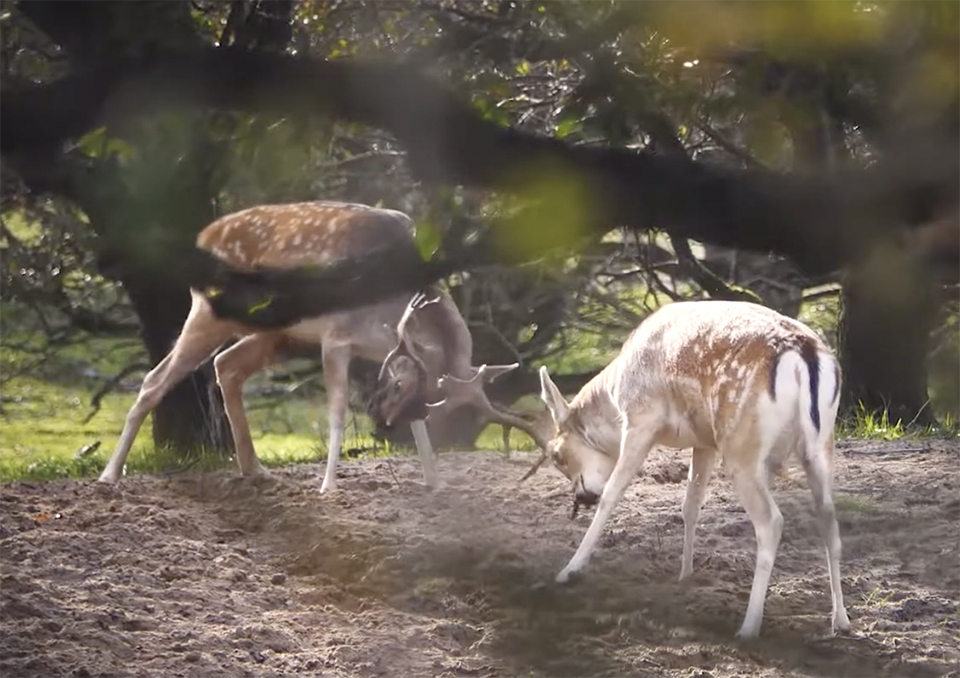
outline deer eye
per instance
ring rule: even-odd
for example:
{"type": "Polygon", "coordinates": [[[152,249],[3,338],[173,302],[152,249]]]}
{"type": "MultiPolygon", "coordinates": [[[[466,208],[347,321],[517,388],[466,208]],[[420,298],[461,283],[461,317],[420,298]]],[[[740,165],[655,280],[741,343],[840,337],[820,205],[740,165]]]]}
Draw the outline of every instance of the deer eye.
{"type": "Polygon", "coordinates": [[[399,381],[396,381],[394,385],[394,390],[399,392],[402,387],[402,381],[398,380],[399,381]]]}

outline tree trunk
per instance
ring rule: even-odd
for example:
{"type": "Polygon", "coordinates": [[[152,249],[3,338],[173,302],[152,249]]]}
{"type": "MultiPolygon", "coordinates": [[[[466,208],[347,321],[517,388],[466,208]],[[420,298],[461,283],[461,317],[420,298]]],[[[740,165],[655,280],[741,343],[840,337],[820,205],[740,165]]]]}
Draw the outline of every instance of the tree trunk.
{"type": "MultiPolygon", "coordinates": [[[[864,244],[870,251],[859,261],[853,262],[845,273],[841,293],[842,312],[838,322],[838,342],[844,382],[841,398],[841,411],[848,416],[861,408],[872,414],[887,413],[891,423],[929,425],[937,422],[927,400],[927,362],[929,341],[937,310],[936,287],[918,254],[891,240],[864,244]]],[[[794,162],[796,167],[832,172],[839,154],[846,155],[842,125],[829,118],[820,106],[815,105],[797,115],[785,115],[784,120],[791,132],[794,144],[794,162]]]]}
{"type": "MultiPolygon", "coordinates": [[[[154,444],[159,448],[164,447],[183,453],[204,449],[216,451],[225,455],[233,451],[233,443],[219,388],[216,383],[211,360],[207,362],[168,392],[152,415],[154,444]]],[[[131,276],[125,276],[123,283],[141,323],[143,341],[153,365],[159,363],[174,345],[189,311],[190,297],[188,289],[164,281],[131,276]]]]}
{"type": "Polygon", "coordinates": [[[851,267],[844,282],[842,296],[842,314],[839,326],[840,357],[845,377],[841,408],[847,415],[862,407],[873,414],[887,411],[891,423],[930,425],[937,423],[927,400],[927,360],[930,336],[937,312],[936,289],[919,262],[893,245],[879,245],[865,261],[851,267]]]}

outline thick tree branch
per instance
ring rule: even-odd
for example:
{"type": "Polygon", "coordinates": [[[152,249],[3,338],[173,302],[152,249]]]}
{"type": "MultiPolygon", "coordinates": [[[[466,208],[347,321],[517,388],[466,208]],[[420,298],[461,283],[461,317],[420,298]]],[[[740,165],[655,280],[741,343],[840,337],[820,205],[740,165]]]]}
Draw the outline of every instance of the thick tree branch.
{"type": "MultiPolygon", "coordinates": [[[[780,174],[756,168],[737,170],[714,167],[688,160],[607,148],[570,146],[562,141],[498,127],[431,79],[410,68],[388,63],[341,60],[325,62],[226,48],[189,51],[157,51],[148,58],[122,64],[105,77],[77,76],[46,86],[5,94],[0,104],[4,127],[0,148],[4,154],[54,145],[81,134],[102,119],[122,119],[177,107],[207,107],[282,115],[328,115],[389,130],[407,148],[412,171],[420,180],[508,191],[522,190],[524,180],[555,171],[579,183],[589,197],[592,226],[599,233],[621,225],[638,230],[661,227],[675,235],[716,244],[788,255],[810,275],[836,270],[858,256],[864,239],[900,228],[904,222],[926,222],[934,210],[957,202],[960,171],[957,148],[934,138],[901,145],[906,151],[868,170],[846,170],[830,177],[780,174]]],[[[367,302],[407,289],[414,289],[465,264],[463,258],[383,266],[382,257],[323,271],[257,273],[254,277],[213,272],[201,253],[191,257],[193,280],[238,291],[238,303],[221,296],[220,309],[229,316],[231,303],[241,308],[255,287],[262,302],[267,281],[279,283],[279,297],[289,292],[292,306],[279,316],[367,302]],[[303,284],[322,283],[306,294],[303,284]],[[363,270],[373,275],[359,283],[363,270]]],[[[531,233],[538,248],[557,244],[554,233],[531,233]]]]}
{"type": "MultiPolygon", "coordinates": [[[[101,83],[62,82],[28,92],[13,92],[4,97],[1,109],[6,128],[0,143],[3,152],[64,140],[83,131],[81,122],[108,110],[112,116],[137,115],[179,106],[207,106],[279,114],[325,114],[387,129],[409,148],[411,164],[421,179],[503,190],[516,189],[515,168],[550,167],[575,173],[594,190],[597,204],[607,205],[604,227],[612,223],[665,228],[709,240],[747,240],[746,246],[783,252],[810,249],[798,241],[837,240],[845,225],[869,210],[880,225],[900,221],[921,187],[956,194],[957,163],[955,150],[927,146],[924,156],[916,152],[908,165],[848,173],[836,184],[817,177],[783,176],[760,170],[732,171],[612,149],[573,147],[554,139],[502,128],[484,119],[461,100],[415,70],[393,64],[342,60],[327,62],[212,48],[190,52],[164,52],[128,68],[122,85],[112,88],[101,83]]],[[[843,243],[843,255],[851,243],[843,243]]]]}

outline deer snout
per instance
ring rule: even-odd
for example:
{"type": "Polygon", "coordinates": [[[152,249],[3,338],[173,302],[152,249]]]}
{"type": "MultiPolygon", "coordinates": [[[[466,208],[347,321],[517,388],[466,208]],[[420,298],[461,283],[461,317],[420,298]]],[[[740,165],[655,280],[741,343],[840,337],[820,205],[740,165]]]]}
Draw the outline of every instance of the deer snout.
{"type": "Polygon", "coordinates": [[[575,493],[576,504],[590,507],[598,503],[601,495],[590,490],[585,487],[582,476],[581,476],[578,481],[575,493]]]}
{"type": "Polygon", "coordinates": [[[575,489],[573,505],[570,518],[575,519],[579,512],[580,506],[585,506],[590,507],[598,503],[600,495],[589,490],[584,486],[582,477],[581,475],[575,483],[575,489]]]}
{"type": "Polygon", "coordinates": [[[377,390],[366,403],[366,414],[379,426],[391,427],[391,423],[388,417],[385,417],[382,408],[384,398],[381,390],[377,390]]]}

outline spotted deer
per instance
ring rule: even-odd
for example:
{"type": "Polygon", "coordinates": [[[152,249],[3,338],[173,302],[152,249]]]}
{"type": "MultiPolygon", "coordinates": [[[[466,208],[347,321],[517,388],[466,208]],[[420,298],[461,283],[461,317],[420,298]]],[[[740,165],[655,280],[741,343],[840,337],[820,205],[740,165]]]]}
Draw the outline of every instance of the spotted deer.
{"type": "Polygon", "coordinates": [[[568,478],[574,495],[574,515],[580,505],[599,505],[580,546],[556,579],[562,584],[586,565],[609,518],[630,482],[639,474],[651,447],[692,448],[692,459],[683,507],[684,535],[680,580],[692,574],[695,531],[706,490],[718,459],[731,472],[736,492],[755,529],[757,556],[749,602],[738,637],[751,639],[759,634],[766,594],[781,536],[783,517],[768,489],[768,472],[791,458],[798,458],[805,470],[814,501],[817,526],[824,541],[832,602],[832,629],[836,632],[850,629],[841,589],[840,568],[841,544],[832,495],[834,439],[841,371],[829,348],[805,325],[762,306],[745,302],[695,301],[668,304],[647,318],[627,339],[617,357],[569,402],[565,401],[544,367],[540,369],[541,395],[553,419],[554,433],[543,454],[527,475],[548,459],[568,478]]]}
{"type": "MultiPolygon", "coordinates": [[[[407,347],[418,347],[424,383],[437,384],[444,378],[478,384],[517,366],[471,366],[472,344],[470,334],[451,297],[435,287],[427,305],[442,311],[424,310],[425,294],[401,295],[366,307],[305,319],[285,328],[266,331],[217,317],[201,291],[191,289],[192,305],[184,326],[170,353],[146,375],[136,401],[128,413],[119,441],[99,480],[114,483],[121,477],[126,459],[142,423],[169,390],[210,357],[229,339],[240,339],[215,357],[214,366],[234,440],[239,468],[244,476],[266,475],[256,455],[244,409],[242,388],[245,381],[293,346],[311,345],[320,347],[329,414],[328,458],[320,493],[337,490],[336,472],[341,451],[348,401],[348,367],[354,356],[380,362],[390,355],[406,354],[407,347]]],[[[384,248],[400,251],[415,247],[411,220],[402,212],[354,204],[320,201],[252,207],[217,219],[199,234],[196,245],[239,271],[268,267],[283,269],[309,265],[326,265],[384,248]]],[[[425,485],[436,488],[439,482],[433,452],[425,422],[426,408],[419,415],[402,417],[410,425],[420,457],[425,485]]],[[[497,417],[480,388],[472,389],[467,398],[484,412],[497,417]]],[[[442,408],[438,388],[420,389],[420,394],[442,408]]],[[[395,389],[406,391],[406,385],[395,379],[395,389]]],[[[508,417],[509,423],[516,426],[523,421],[508,417]]],[[[413,412],[409,396],[404,409],[413,412]]]]}

